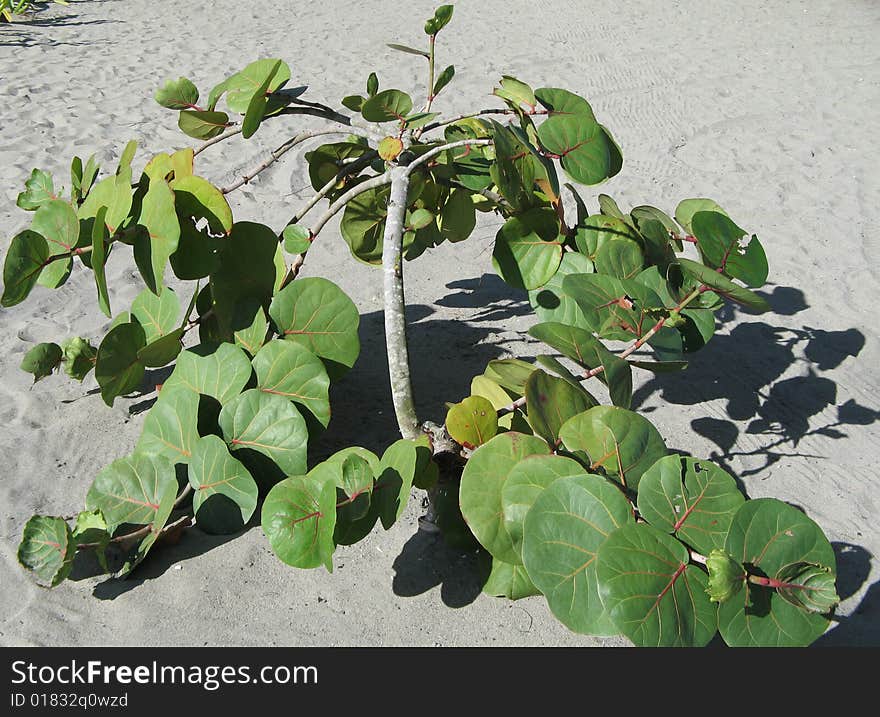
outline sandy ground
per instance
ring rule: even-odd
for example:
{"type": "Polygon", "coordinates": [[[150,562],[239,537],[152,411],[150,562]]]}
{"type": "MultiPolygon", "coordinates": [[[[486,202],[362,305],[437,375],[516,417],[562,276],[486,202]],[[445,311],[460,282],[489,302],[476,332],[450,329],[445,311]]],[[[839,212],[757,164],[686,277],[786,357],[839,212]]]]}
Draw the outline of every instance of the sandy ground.
{"type": "MultiPolygon", "coordinates": [[[[455,62],[457,77],[441,109],[452,113],[493,103],[487,95],[503,72],[537,85],[562,86],[586,96],[624,148],[625,169],[605,188],[625,206],[649,202],[672,211],[681,197],[712,196],[743,226],[759,234],[770,258],[772,283],[765,290],[776,312],[758,317],[730,311],[720,334],[683,375],[641,379],[636,402],[657,423],[670,446],[718,460],[739,476],[751,497],[774,496],[802,506],[824,529],[837,548],[842,596],[839,620],[819,644],[880,644],[878,488],[879,347],[874,302],[880,295],[872,261],[878,256],[880,215],[878,73],[880,6],[870,0],[701,2],[468,0],[457,2],[453,23],[441,36],[439,65],[455,62]]],[[[91,274],[81,271],[56,293],[38,288],[24,304],[0,311],[0,451],[5,463],[0,483],[0,645],[620,645],[626,641],[577,637],[555,622],[540,597],[513,603],[480,595],[480,564],[415,531],[420,505],[414,500],[398,525],[337,553],[337,572],[290,570],[273,557],[258,526],[225,540],[189,532],[176,547],[157,552],[129,581],[83,578],[50,592],[36,588],[15,561],[22,526],[31,513],[68,514],[79,508],[95,471],[134,447],[152,390],[105,407],[91,377],[82,385],[57,376],[33,386],[17,364],[33,342],[103,334],[107,324],[97,311],[91,274]]],[[[383,85],[421,92],[422,62],[386,49],[384,42],[418,43],[434,2],[257,0],[199,3],[81,0],[66,8],[53,6],[32,24],[0,27],[0,249],[30,220],[13,202],[33,166],[66,178],[71,155],[95,153],[109,166],[132,137],[151,153],[188,144],[171,114],[151,99],[165,78],[185,73],[205,89],[257,57],[283,57],[314,98],[331,102],[361,89],[368,71],[378,70],[383,85]]],[[[536,350],[523,333],[533,321],[522,296],[505,288],[491,271],[490,254],[497,222],[484,221],[466,245],[447,246],[407,266],[417,398],[424,415],[440,419],[445,400],[458,400],[488,359],[536,350]]],[[[339,282],[363,312],[363,355],[357,367],[335,390],[332,428],[313,450],[317,457],[350,442],[381,449],[394,434],[382,356],[379,273],[352,260],[334,227],[310,254],[307,269],[339,282]]],[[[233,196],[237,217],[281,227],[306,191],[301,153],[233,196]]],[[[200,157],[199,172],[220,183],[265,158],[266,152],[309,122],[267,125],[251,142],[223,144],[200,157]]],[[[126,306],[141,288],[129,257],[118,252],[109,270],[114,306],[126,306]]]]}

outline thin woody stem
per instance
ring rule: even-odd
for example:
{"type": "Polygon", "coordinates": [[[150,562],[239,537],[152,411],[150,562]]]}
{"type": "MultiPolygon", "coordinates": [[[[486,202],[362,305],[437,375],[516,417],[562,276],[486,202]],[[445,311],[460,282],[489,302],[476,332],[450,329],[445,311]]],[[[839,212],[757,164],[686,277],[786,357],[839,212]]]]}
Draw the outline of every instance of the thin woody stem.
{"type": "Polygon", "coordinates": [[[204,142],[204,143],[194,150],[193,155],[196,156],[208,148],[231,137],[235,136],[243,132],[243,128],[239,126],[231,129],[215,137],[204,142]]]}
{"type": "Polygon", "coordinates": [[[405,168],[409,174],[418,167],[443,152],[448,150],[466,146],[484,146],[493,144],[493,139],[484,138],[486,139],[465,139],[450,143],[434,148],[420,156],[405,168]]]}
{"type": "Polygon", "coordinates": [[[331,134],[339,134],[348,133],[344,130],[321,130],[319,131],[309,131],[303,132],[291,138],[270,153],[270,157],[250,172],[244,175],[238,180],[232,184],[219,190],[225,195],[248,183],[279,160],[282,156],[295,147],[305,141],[316,137],[331,134]]]}

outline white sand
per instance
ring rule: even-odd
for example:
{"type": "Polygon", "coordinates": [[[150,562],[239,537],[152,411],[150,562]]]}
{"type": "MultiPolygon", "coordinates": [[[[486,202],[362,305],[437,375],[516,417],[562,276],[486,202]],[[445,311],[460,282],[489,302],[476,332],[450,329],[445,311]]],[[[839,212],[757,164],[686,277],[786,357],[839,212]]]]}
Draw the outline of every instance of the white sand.
{"type": "MultiPolygon", "coordinates": [[[[875,302],[880,296],[872,264],[880,254],[878,73],[880,6],[870,0],[702,2],[462,0],[441,40],[439,65],[455,62],[457,77],[440,108],[451,112],[492,105],[488,93],[503,72],[537,85],[563,86],[586,96],[624,148],[624,171],[603,189],[627,207],[646,202],[671,210],[685,196],[710,196],[763,241],[771,264],[770,300],[779,312],[758,317],[729,311],[723,332],[683,375],[643,383],[638,400],[672,446],[700,456],[721,455],[752,497],[774,496],[804,507],[840,549],[841,623],[824,640],[839,644],[880,644],[877,553],[879,360],[875,302]]],[[[435,545],[414,529],[421,507],[414,501],[397,527],[337,552],[337,572],[290,570],[273,557],[259,527],[226,541],[191,532],[174,548],[164,548],[125,582],[90,578],[48,592],[38,589],[16,564],[15,551],[24,522],[32,513],[69,514],[78,510],[96,470],[132,449],[145,416],[136,410],[150,395],[103,404],[91,376],[82,386],[60,375],[34,386],[17,365],[31,344],[76,334],[99,338],[108,325],[97,312],[91,274],[81,270],[58,292],[38,288],[24,304],[0,311],[0,451],[5,463],[0,483],[0,645],[571,645],[626,644],[575,636],[554,621],[541,597],[514,603],[479,595],[473,558],[435,545]]],[[[291,64],[294,84],[309,84],[313,98],[332,102],[361,89],[369,70],[377,70],[383,85],[420,92],[425,68],[418,59],[388,51],[384,42],[417,43],[435,2],[307,2],[288,0],[194,3],[81,0],[66,8],[52,6],[34,25],[0,26],[0,246],[30,221],[13,203],[32,167],[49,170],[66,186],[70,156],[96,153],[109,167],[131,137],[144,146],[135,167],[150,153],[187,145],[173,114],[152,101],[153,90],[167,78],[185,74],[206,89],[256,57],[279,56],[291,64]]],[[[491,243],[497,222],[483,222],[467,245],[443,248],[407,267],[418,396],[425,415],[441,419],[443,400],[458,400],[485,360],[523,350],[522,332],[532,323],[520,300],[491,276],[491,243]]],[[[335,392],[334,421],[315,455],[353,441],[378,449],[394,438],[381,353],[379,274],[352,260],[334,228],[310,254],[307,269],[339,282],[366,315],[361,363],[335,392]]],[[[234,197],[237,216],[282,226],[306,183],[303,164],[290,154],[286,162],[234,197]]],[[[232,169],[249,168],[297,128],[316,123],[270,123],[250,143],[225,143],[199,157],[199,172],[221,183],[232,169]]],[[[114,307],[126,308],[141,287],[128,254],[116,253],[109,276],[114,307]]]]}

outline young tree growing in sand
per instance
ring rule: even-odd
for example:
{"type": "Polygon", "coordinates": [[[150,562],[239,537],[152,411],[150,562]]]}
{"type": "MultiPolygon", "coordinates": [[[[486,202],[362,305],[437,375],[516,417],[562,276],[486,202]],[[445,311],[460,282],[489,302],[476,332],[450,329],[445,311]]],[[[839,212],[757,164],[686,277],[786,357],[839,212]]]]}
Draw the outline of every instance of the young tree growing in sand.
{"type": "Polygon", "coordinates": [[[286,88],[291,72],[281,59],[259,59],[211,89],[206,99],[186,77],[167,82],[155,93],[158,103],[178,113],[178,126],[202,146],[153,156],[138,174],[132,167],[136,146],[130,142],[113,172],[101,179],[96,162],[73,159],[70,197],[60,198],[50,175],[35,169],[17,203],[34,214],[31,226],[14,237],[5,260],[2,306],[18,305],[38,283],[55,289],[81,264],[94,273],[98,307],[114,322],[97,347],[82,337],[32,347],[21,365],[39,381],[60,367],[79,381],[93,369],[105,403],[140,387],[147,368],[176,364],[147,416],[135,450],[99,471],[76,518],[35,516],[26,524],[18,558],[43,583],[56,586],[69,574],[76,551],[93,550],[122,576],[134,569],[155,543],[194,524],[209,532],[236,532],[250,521],[262,499],[261,524],[274,553],[289,566],[332,570],[335,546],[351,544],[399,519],[415,486],[432,496],[424,527],[439,530],[452,545],[484,549],[493,557],[485,592],[514,599],[543,594],[554,616],[577,633],[626,636],[637,645],[706,645],[718,631],[729,645],[803,645],[823,634],[836,603],[834,551],[820,528],[800,511],[775,499],[747,500],[730,474],[708,461],[670,452],[653,424],[631,410],[632,370],[677,371],[714,336],[716,311],[728,300],[760,313],[770,308],[752,289],[765,283],[769,271],[762,246],[711,199],[685,199],[672,215],[646,204],[624,212],[607,194],[598,196],[599,213],[591,214],[573,183],[593,186],[617,175],[623,162],[620,150],[586,100],[562,88],[536,88],[506,75],[495,90],[496,106],[453,117],[439,114],[437,100],[455,77],[453,65],[437,73],[435,40],[452,17],[452,6],[441,6],[426,24],[427,50],[391,45],[427,62],[424,103],[369,76],[365,94],[345,97],[339,111],[286,88]],[[464,242],[475,228],[478,212],[494,213],[504,220],[494,242],[493,267],[510,286],[526,291],[539,321],[528,332],[551,349],[534,361],[493,360],[471,383],[471,395],[451,406],[442,424],[422,421],[411,389],[404,309],[404,265],[444,242],[464,242]],[[330,423],[329,385],[355,363],[359,352],[357,307],[327,279],[298,276],[312,244],[338,213],[342,237],[358,260],[382,268],[388,366],[400,438],[379,456],[359,446],[347,447],[317,465],[307,466],[306,442],[330,423]],[[279,232],[254,222],[235,221],[226,197],[300,144],[333,134],[340,137],[305,154],[314,195],[279,232]],[[249,139],[261,125],[302,114],[327,120],[327,129],[301,131],[275,150],[267,161],[224,188],[195,174],[195,157],[220,142],[249,139]],[[112,314],[104,267],[108,253],[130,247],[146,288],[126,311],[112,314]],[[178,281],[195,283],[184,309],[165,279],[168,264],[178,281]],[[197,329],[198,342],[183,350],[183,338],[197,329]],[[606,406],[591,392],[598,384],[611,402],[606,406]]]}

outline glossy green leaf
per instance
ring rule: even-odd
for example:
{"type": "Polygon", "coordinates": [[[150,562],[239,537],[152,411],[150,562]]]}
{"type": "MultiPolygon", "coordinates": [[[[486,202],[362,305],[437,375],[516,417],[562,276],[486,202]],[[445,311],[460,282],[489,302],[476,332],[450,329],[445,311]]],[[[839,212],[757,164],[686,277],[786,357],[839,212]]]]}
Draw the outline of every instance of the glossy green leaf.
{"type": "Polygon", "coordinates": [[[257,387],[264,392],[281,396],[293,401],[311,413],[325,428],[329,424],[331,411],[328,392],[330,381],[322,361],[306,348],[300,344],[288,341],[272,340],[257,352],[252,362],[257,376],[257,387]]]}
{"type": "Polygon", "coordinates": [[[734,479],[725,471],[709,461],[675,455],[669,455],[659,460],[644,473],[638,487],[638,509],[644,519],[656,528],[672,534],[704,555],[723,547],[733,516],[745,500],[734,479]]]}
{"type": "MultiPolygon", "coordinates": [[[[735,515],[725,542],[725,550],[744,565],[750,573],[770,578],[789,577],[789,566],[806,563],[835,571],[836,563],[833,548],[817,524],[796,508],[776,499],[761,498],[746,501],[735,515]]],[[[794,606],[774,589],[747,582],[742,590],[719,607],[719,629],[726,643],[731,646],[806,646],[822,635],[829,625],[828,617],[794,606]]]]}
{"type": "Polygon", "coordinates": [[[185,134],[196,139],[203,140],[210,139],[220,134],[230,126],[228,115],[224,112],[208,111],[182,110],[179,115],[178,126],[185,134]]]}
{"type": "Polygon", "coordinates": [[[448,65],[438,76],[434,85],[432,94],[436,97],[452,80],[455,74],[455,69],[453,65],[448,65]]]}
{"type": "Polygon", "coordinates": [[[232,211],[225,197],[219,189],[203,178],[194,175],[177,178],[170,184],[174,192],[176,212],[182,217],[192,217],[197,220],[206,219],[212,232],[229,234],[233,226],[233,216],[232,211]]]}
{"type": "Polygon", "coordinates": [[[34,169],[25,184],[25,190],[19,194],[16,201],[16,205],[20,208],[27,211],[34,211],[47,202],[57,199],[51,174],[38,169],[34,169]]]}
{"type": "Polygon", "coordinates": [[[524,530],[524,522],[531,507],[544,490],[559,479],[586,474],[583,467],[574,460],[556,455],[535,455],[526,457],[514,466],[502,487],[502,503],[504,526],[513,543],[514,552],[520,557],[516,564],[521,564],[524,530]]]}
{"type": "Polygon", "coordinates": [[[33,573],[38,582],[47,587],[53,587],[61,583],[70,574],[75,554],[75,545],[70,527],[61,517],[34,515],[25,524],[20,545],[17,552],[17,559],[22,566],[33,573]]]}
{"type": "Polygon", "coordinates": [[[142,433],[136,449],[139,454],[164,457],[172,463],[189,464],[196,443],[199,439],[198,426],[199,394],[187,388],[162,386],[158,399],[147,415],[142,433]]]}
{"type": "Polygon", "coordinates": [[[78,210],[77,215],[80,220],[87,220],[91,218],[96,218],[101,207],[107,207],[104,221],[111,235],[121,227],[131,212],[133,201],[130,176],[126,174],[108,177],[96,184],[78,210]]]}
{"type": "Polygon", "coordinates": [[[611,478],[631,491],[636,491],[640,480],[645,471],[666,454],[666,447],[658,431],[647,419],[636,413],[618,407],[598,406],[568,420],[560,430],[560,437],[566,449],[588,460],[592,471],[601,468],[611,478]]]}
{"type": "MultiPolygon", "coordinates": [[[[50,254],[54,256],[68,254],[79,242],[80,227],[76,212],[68,202],[61,200],[50,200],[45,202],[36,210],[31,227],[32,231],[44,237],[48,243],[50,254]]],[[[72,259],[68,257],[53,261],[47,265],[39,275],[38,282],[49,288],[56,288],[66,281],[72,268],[72,259]]]]}
{"type": "Polygon", "coordinates": [[[140,525],[150,525],[156,533],[163,527],[172,510],[178,486],[173,465],[164,457],[135,454],[112,462],[97,474],[86,497],[86,509],[91,510],[100,510],[105,518],[108,530],[111,534],[120,526],[127,524],[140,525]]]}
{"type": "Polygon", "coordinates": [[[161,294],[164,281],[165,268],[169,258],[177,250],[180,233],[180,224],[175,211],[174,194],[166,182],[151,182],[142,204],[138,223],[145,231],[138,234],[135,241],[135,259],[147,286],[154,294],[161,294]]]}
{"type": "Polygon", "coordinates": [[[170,256],[170,263],[175,276],[181,279],[188,280],[202,279],[217,271],[220,265],[220,260],[217,250],[222,244],[217,238],[210,235],[206,228],[198,230],[193,220],[179,213],[180,223],[180,234],[177,250],[170,256]]]}
{"type": "Polygon", "coordinates": [[[384,228],[390,192],[388,185],[363,192],[346,205],[340,225],[340,230],[353,255],[361,261],[373,264],[381,264],[384,228]]]}
{"type": "Polygon", "coordinates": [[[98,209],[92,228],[91,242],[93,250],[91,254],[91,264],[95,279],[99,308],[108,318],[112,316],[106,278],[105,265],[108,254],[106,219],[107,207],[103,206],[98,209]]]}
{"type": "Polygon", "coordinates": [[[223,89],[226,93],[226,103],[230,110],[240,114],[246,114],[254,97],[277,91],[291,78],[289,66],[284,62],[277,59],[269,58],[256,60],[248,65],[242,70],[228,78],[224,83],[223,89]]]}
{"type": "Polygon", "coordinates": [[[493,557],[490,575],[483,587],[483,592],[488,595],[507,598],[511,600],[517,600],[527,597],[541,594],[532,582],[524,566],[506,563],[493,557]]]}
{"type": "Polygon", "coordinates": [[[81,382],[90,371],[94,368],[97,354],[97,349],[90,344],[86,339],[79,337],[72,337],[61,344],[63,355],[63,367],[66,374],[72,378],[81,382]]]}
{"type": "Polygon", "coordinates": [[[685,274],[710,287],[717,293],[730,299],[758,313],[762,313],[770,310],[770,305],[763,297],[737,284],[725,276],[704,265],[682,257],[678,257],[677,262],[685,274]]]}
{"type": "Polygon", "coordinates": [[[362,106],[361,113],[368,122],[374,122],[403,121],[412,110],[412,100],[408,94],[399,90],[389,89],[378,93],[365,101],[362,106]]]}
{"type": "Polygon", "coordinates": [[[537,174],[536,163],[531,149],[509,129],[492,120],[495,160],[490,169],[491,180],[498,186],[500,192],[516,211],[521,211],[531,207],[536,203],[532,192],[537,174]]]}
{"type": "Polygon", "coordinates": [[[302,475],[306,472],[307,446],[308,433],[305,421],[299,412],[290,401],[280,396],[265,393],[257,389],[248,389],[222,407],[219,417],[219,424],[233,454],[244,449],[254,451],[268,457],[280,470],[283,474],[293,476],[302,475]]]}
{"type": "Polygon", "coordinates": [[[568,252],[563,254],[558,270],[544,285],[529,292],[529,300],[539,320],[543,322],[555,322],[583,328],[589,328],[577,303],[563,288],[563,279],[570,274],[591,273],[595,270],[593,264],[584,254],[573,252],[568,252]]]}
{"type": "Polygon", "coordinates": [[[40,343],[29,349],[23,358],[19,368],[24,371],[33,374],[35,383],[53,373],[63,359],[63,352],[61,347],[54,343],[40,343]]]}
{"type": "Polygon", "coordinates": [[[173,361],[182,351],[182,338],[184,334],[184,328],[177,328],[167,334],[155,339],[138,351],[138,360],[147,367],[156,368],[165,366],[173,361]]]}
{"type": "Polygon", "coordinates": [[[425,228],[434,222],[435,218],[433,214],[426,209],[420,208],[422,209],[417,209],[411,213],[410,218],[407,224],[409,228],[416,230],[425,228]]]}
{"type": "Polygon", "coordinates": [[[450,193],[449,198],[441,209],[439,227],[443,238],[453,243],[465,240],[470,236],[476,225],[476,216],[475,207],[472,201],[470,192],[463,189],[455,189],[450,193]]]}
{"type": "Polygon", "coordinates": [[[199,92],[196,86],[187,78],[180,76],[177,80],[169,79],[155,92],[154,99],[162,106],[174,110],[181,110],[194,108],[197,105],[199,97],[199,92]]]}
{"type": "Polygon", "coordinates": [[[512,391],[518,395],[524,395],[526,383],[529,377],[536,369],[534,365],[518,359],[502,359],[490,361],[487,365],[484,375],[489,379],[495,382],[503,388],[512,391]]]}
{"type": "Polygon", "coordinates": [[[717,203],[710,199],[705,198],[683,199],[678,205],[675,211],[675,219],[681,227],[685,229],[688,234],[693,234],[692,225],[692,218],[697,212],[704,211],[716,212],[726,216],[726,213],[717,203]]]}
{"type": "Polygon", "coordinates": [[[697,245],[705,263],[712,268],[723,268],[724,274],[743,281],[747,286],[760,287],[767,281],[768,265],[764,250],[756,236],[743,240],[749,235],[724,214],[711,211],[698,211],[691,218],[692,230],[698,241],[697,245]]]}
{"type": "Polygon", "coordinates": [[[186,388],[196,393],[214,397],[221,405],[226,405],[239,395],[251,378],[252,370],[251,363],[242,349],[229,343],[222,343],[215,347],[201,345],[182,352],[178,358],[174,370],[164,384],[163,391],[179,387],[186,388]]]}
{"type": "Polygon", "coordinates": [[[296,224],[286,226],[283,231],[284,246],[284,250],[291,254],[303,254],[307,252],[311,245],[311,233],[308,228],[296,224]]]}
{"type": "Polygon", "coordinates": [[[416,441],[401,439],[392,444],[384,452],[376,473],[376,484],[372,498],[377,508],[383,526],[387,531],[399,519],[406,507],[416,475],[419,460],[416,441]]]}
{"type": "Polygon", "coordinates": [[[498,274],[510,285],[520,289],[532,290],[542,286],[554,275],[559,267],[563,252],[555,213],[551,210],[535,209],[507,220],[497,234],[492,258],[493,266],[498,274]]]}
{"type": "Polygon", "coordinates": [[[611,352],[598,340],[587,331],[583,329],[554,322],[548,322],[532,326],[529,330],[529,334],[553,347],[565,356],[589,370],[602,367],[603,371],[598,374],[598,378],[608,386],[610,398],[615,406],[630,408],[632,393],[632,374],[630,366],[627,362],[611,352]]]}
{"type": "Polygon", "coordinates": [[[274,296],[268,312],[282,336],[287,340],[299,343],[323,359],[328,365],[328,373],[333,379],[355,364],[360,348],[358,329],[360,317],[356,306],[341,289],[329,280],[316,277],[295,280],[274,296]]]}
{"type": "Polygon", "coordinates": [[[261,523],[273,551],[286,564],[306,570],[324,565],[328,571],[332,571],[332,554],[335,547],[333,536],[336,519],[336,484],[331,480],[319,480],[310,475],[297,475],[283,480],[270,490],[262,506],[261,523]]]}
{"type": "Polygon", "coordinates": [[[537,369],[530,376],[525,386],[525,396],[527,400],[527,411],[529,422],[535,433],[552,444],[558,444],[559,430],[568,419],[596,405],[589,395],[582,389],[577,388],[562,378],[555,377],[537,369]]]}
{"type": "Polygon", "coordinates": [[[701,569],[689,563],[690,557],[687,548],[677,540],[646,524],[629,524],[612,532],[598,550],[598,575],[600,596],[615,626],[637,646],[702,647],[710,641],[717,631],[717,611],[706,593],[707,577],[701,569]]]}
{"type": "Polygon", "coordinates": [[[465,448],[473,449],[485,443],[496,435],[498,428],[498,421],[496,411],[491,402],[481,396],[471,396],[449,408],[446,418],[445,425],[451,437],[465,448]]]}
{"type": "Polygon", "coordinates": [[[503,99],[514,109],[521,109],[521,105],[526,105],[530,108],[536,107],[536,99],[534,91],[530,86],[514,77],[509,75],[503,75],[499,87],[493,90],[494,95],[503,99]]]}
{"type": "Polygon", "coordinates": [[[218,436],[208,435],[197,440],[193,447],[193,453],[188,465],[189,482],[194,491],[193,506],[197,523],[204,530],[211,533],[223,533],[236,532],[248,522],[256,509],[258,497],[258,486],[246,468],[229,454],[226,444],[218,436]]]}
{"type": "Polygon", "coordinates": [[[275,257],[279,247],[277,235],[268,226],[250,222],[236,222],[230,235],[222,242],[218,257],[220,265],[212,274],[210,283],[214,310],[222,333],[227,340],[231,340],[234,332],[246,328],[252,323],[256,305],[268,306],[275,289],[276,277],[275,257]]]}
{"type": "Polygon", "coordinates": [[[147,289],[142,291],[134,300],[131,307],[131,313],[140,323],[144,330],[147,343],[151,343],[174,330],[178,327],[178,321],[181,310],[179,299],[174,291],[169,288],[162,292],[161,296],[157,296],[147,289]]]}
{"type": "Polygon", "coordinates": [[[538,495],[525,518],[523,548],[523,561],[530,577],[545,596],[554,615],[571,630],[584,634],[605,635],[615,634],[616,630],[600,598],[597,574],[597,553],[609,535],[619,527],[634,523],[632,508],[620,491],[599,475],[574,475],[554,481],[538,495]]]}
{"type": "Polygon", "coordinates": [[[462,513],[469,527],[481,544],[496,558],[515,565],[521,560],[513,541],[504,524],[502,491],[504,484],[514,467],[527,456],[549,454],[549,448],[543,439],[514,432],[507,432],[498,435],[475,451],[467,463],[462,475],[460,487],[460,502],[462,513]]]}
{"type": "Polygon", "coordinates": [[[105,336],[98,349],[95,367],[95,376],[101,391],[102,398],[108,406],[112,406],[116,397],[130,392],[140,387],[146,369],[138,358],[138,353],[146,344],[145,332],[139,323],[127,322],[113,327],[105,336]]]}
{"type": "Polygon", "coordinates": [[[4,267],[4,290],[0,301],[0,305],[7,307],[17,305],[25,299],[36,284],[40,274],[49,257],[49,249],[48,244],[42,236],[30,230],[25,230],[14,236],[7,252],[4,267]]]}
{"type": "MultiPolygon", "coordinates": [[[[242,123],[242,138],[249,139],[258,129],[266,113],[269,102],[267,93],[275,77],[282,69],[283,62],[278,60],[266,67],[263,79],[255,90],[248,104],[242,123]]],[[[289,80],[289,68],[287,72],[289,80]]],[[[229,97],[228,93],[227,102],[229,97]]]]}

